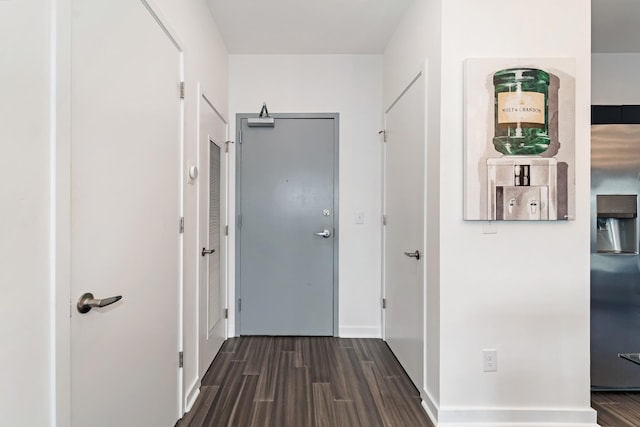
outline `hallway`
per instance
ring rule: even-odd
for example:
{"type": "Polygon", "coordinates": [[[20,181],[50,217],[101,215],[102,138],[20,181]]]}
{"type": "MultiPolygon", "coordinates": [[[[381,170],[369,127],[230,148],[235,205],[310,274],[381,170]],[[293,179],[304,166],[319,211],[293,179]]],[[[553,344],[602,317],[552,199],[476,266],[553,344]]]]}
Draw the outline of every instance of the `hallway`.
{"type": "Polygon", "coordinates": [[[323,337],[242,337],[227,340],[203,379],[200,395],[191,411],[178,423],[177,427],[239,426],[246,427],[358,427],[392,426],[433,427],[421,406],[419,394],[386,344],[378,339],[346,339],[323,337]]]}

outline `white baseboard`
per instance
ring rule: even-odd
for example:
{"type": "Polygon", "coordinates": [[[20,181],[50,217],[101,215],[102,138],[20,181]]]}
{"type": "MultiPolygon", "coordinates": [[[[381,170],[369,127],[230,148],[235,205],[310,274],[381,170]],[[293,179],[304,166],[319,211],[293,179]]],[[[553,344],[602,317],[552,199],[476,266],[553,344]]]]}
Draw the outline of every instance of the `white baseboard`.
{"type": "Polygon", "coordinates": [[[427,390],[422,390],[422,405],[433,424],[437,427],[598,427],[596,411],[591,408],[577,409],[552,409],[506,408],[502,409],[484,408],[453,408],[441,409],[427,390]]]}
{"type": "Polygon", "coordinates": [[[422,401],[422,405],[432,423],[436,426],[439,424],[437,422],[438,418],[438,404],[434,400],[431,394],[424,388],[421,392],[422,401]]]}
{"type": "Polygon", "coordinates": [[[434,423],[437,427],[462,427],[466,426],[481,427],[532,427],[536,426],[543,427],[598,427],[596,411],[590,408],[586,408],[582,410],[576,409],[488,409],[463,409],[439,409],[438,414],[438,421],[434,423]]]}
{"type": "Polygon", "coordinates": [[[596,423],[560,423],[554,422],[550,423],[540,422],[505,423],[499,422],[470,422],[468,423],[435,423],[435,427],[601,427],[596,423]]]}
{"type": "Polygon", "coordinates": [[[380,327],[361,327],[339,326],[339,337],[344,338],[382,338],[380,327]]]}
{"type": "Polygon", "coordinates": [[[200,393],[200,378],[197,376],[188,390],[185,399],[185,406],[184,413],[189,412],[192,408],[197,398],[200,393]]]}

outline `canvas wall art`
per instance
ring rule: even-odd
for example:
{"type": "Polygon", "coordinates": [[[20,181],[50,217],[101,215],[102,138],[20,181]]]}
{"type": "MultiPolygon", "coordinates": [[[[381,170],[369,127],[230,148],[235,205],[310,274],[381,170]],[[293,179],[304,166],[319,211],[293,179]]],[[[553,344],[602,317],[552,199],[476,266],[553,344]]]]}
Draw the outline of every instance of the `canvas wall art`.
{"type": "Polygon", "coordinates": [[[465,135],[465,181],[464,220],[491,220],[550,221],[575,219],[575,60],[570,58],[498,58],[494,59],[468,59],[465,63],[464,119],[465,135]]]}

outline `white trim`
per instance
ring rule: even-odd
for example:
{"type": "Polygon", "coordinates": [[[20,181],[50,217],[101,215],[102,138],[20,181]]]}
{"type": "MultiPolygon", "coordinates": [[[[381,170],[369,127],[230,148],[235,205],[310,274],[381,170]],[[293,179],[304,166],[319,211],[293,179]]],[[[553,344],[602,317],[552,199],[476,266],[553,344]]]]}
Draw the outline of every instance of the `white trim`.
{"type": "MultiPolygon", "coordinates": [[[[196,234],[195,238],[196,244],[195,248],[196,253],[203,243],[200,239],[200,223],[201,219],[200,214],[201,203],[200,195],[203,169],[202,165],[201,152],[201,100],[205,97],[202,88],[201,82],[197,81],[196,123],[196,141],[195,145],[196,152],[195,161],[199,171],[199,179],[194,180],[195,186],[195,207],[196,211],[195,214],[196,234]]],[[[191,307],[195,312],[195,343],[196,365],[195,367],[196,379],[200,378],[200,357],[201,359],[200,350],[200,285],[202,265],[199,258],[195,266],[195,307],[191,307]]],[[[184,394],[185,408],[184,412],[186,413],[192,404],[189,400],[189,393],[184,394]]]]}
{"type": "MultiPolygon", "coordinates": [[[[178,32],[173,27],[162,11],[161,7],[157,4],[156,0],[140,0],[143,5],[149,12],[172,42],[180,53],[184,54],[184,47],[185,45],[180,37],[178,32]]],[[[181,64],[180,71],[181,77],[184,78],[183,64],[181,64]]]]}
{"type": "Polygon", "coordinates": [[[50,359],[49,372],[49,393],[50,397],[49,410],[49,419],[52,427],[55,427],[57,408],[56,378],[57,374],[56,331],[57,327],[56,308],[57,295],[56,291],[57,275],[57,190],[57,89],[57,80],[58,76],[57,63],[57,46],[58,42],[57,31],[58,24],[57,19],[57,0],[52,0],[50,4],[49,17],[50,32],[49,39],[49,161],[49,260],[49,352],[50,359]]]}
{"type": "Polygon", "coordinates": [[[563,427],[598,427],[596,411],[590,408],[586,409],[575,409],[569,408],[565,409],[533,408],[484,408],[478,407],[441,409],[428,391],[423,389],[421,393],[423,397],[422,406],[435,427],[563,427]]]}
{"type": "Polygon", "coordinates": [[[422,405],[431,421],[435,425],[437,425],[439,410],[438,405],[431,394],[426,389],[422,389],[421,395],[423,398],[422,405]]]}
{"type": "Polygon", "coordinates": [[[422,382],[421,386],[434,406],[436,408],[431,395],[427,390],[429,372],[428,369],[428,347],[427,349],[428,338],[427,334],[428,328],[428,272],[429,266],[427,254],[428,248],[428,231],[427,212],[429,211],[427,190],[428,188],[428,175],[429,171],[428,152],[428,141],[429,112],[428,93],[429,87],[428,64],[428,58],[425,58],[421,72],[422,77],[424,80],[423,93],[424,111],[424,127],[423,131],[424,141],[423,166],[422,170],[423,174],[422,178],[423,186],[422,190],[423,204],[422,208],[423,214],[423,230],[422,243],[426,260],[422,265],[422,285],[423,299],[422,316],[423,314],[422,325],[423,329],[422,334],[423,353],[422,382]]]}
{"type": "Polygon", "coordinates": [[[190,411],[195,403],[196,400],[200,393],[200,377],[196,376],[195,380],[190,387],[188,387],[185,399],[185,403],[184,414],[190,411]]]}
{"type": "Polygon", "coordinates": [[[344,338],[382,338],[381,332],[381,328],[377,326],[373,327],[365,327],[339,326],[339,337],[344,338]]]}
{"type": "Polygon", "coordinates": [[[55,57],[55,80],[50,81],[56,87],[52,93],[51,108],[55,108],[55,138],[50,149],[55,150],[55,169],[51,174],[54,210],[50,213],[55,216],[55,223],[52,218],[51,227],[55,228],[55,241],[50,250],[56,252],[51,256],[55,261],[55,275],[52,279],[51,297],[54,301],[52,331],[52,365],[51,386],[52,426],[62,427],[71,426],[71,356],[70,352],[71,336],[70,310],[71,292],[70,270],[71,262],[70,244],[71,204],[70,180],[71,162],[71,101],[70,97],[71,85],[71,0],[55,0],[51,5],[52,20],[55,16],[55,38],[51,39],[53,53],[55,57]]]}
{"type": "Polygon", "coordinates": [[[439,410],[437,427],[471,424],[478,427],[483,426],[494,426],[499,425],[503,427],[527,424],[558,426],[564,425],[571,426],[578,424],[582,425],[597,426],[597,412],[592,409],[569,409],[521,408],[502,409],[488,408],[451,408],[439,410]]]}
{"type": "Polygon", "coordinates": [[[567,423],[549,422],[551,423],[541,422],[506,423],[486,422],[473,422],[469,423],[435,423],[435,427],[601,427],[595,423],[575,423],[571,422],[567,423]]]}
{"type": "MultiPolygon", "coordinates": [[[[204,98],[205,102],[208,104],[224,123],[226,127],[228,128],[229,124],[228,120],[220,110],[215,107],[215,102],[211,99],[206,94],[212,92],[208,92],[201,87],[203,86],[199,80],[198,83],[198,96],[204,98]]],[[[228,129],[225,136],[228,140],[228,129]]]]}

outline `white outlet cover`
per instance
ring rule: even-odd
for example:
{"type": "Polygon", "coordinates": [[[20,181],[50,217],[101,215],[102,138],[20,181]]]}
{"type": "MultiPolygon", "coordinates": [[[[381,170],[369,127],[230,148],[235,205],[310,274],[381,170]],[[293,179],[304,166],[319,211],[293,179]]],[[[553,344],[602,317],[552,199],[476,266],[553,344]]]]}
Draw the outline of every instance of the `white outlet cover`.
{"type": "Polygon", "coordinates": [[[484,349],[482,352],[482,356],[483,372],[497,372],[497,350],[493,349],[484,349]]]}

